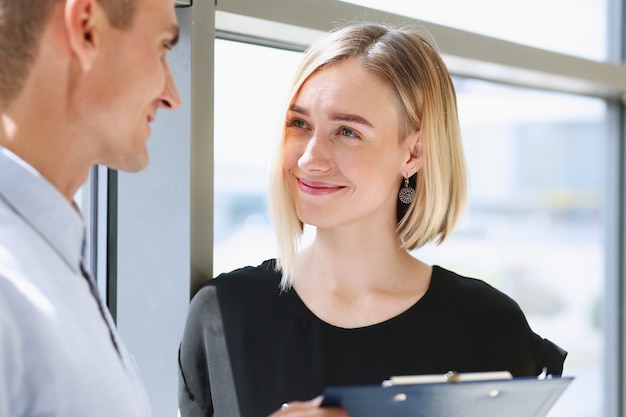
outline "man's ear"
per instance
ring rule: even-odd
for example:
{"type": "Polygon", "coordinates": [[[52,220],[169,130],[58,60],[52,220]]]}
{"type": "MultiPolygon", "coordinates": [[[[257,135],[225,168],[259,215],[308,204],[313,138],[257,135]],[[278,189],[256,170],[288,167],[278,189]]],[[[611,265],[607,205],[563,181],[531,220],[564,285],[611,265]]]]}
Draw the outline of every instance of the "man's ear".
{"type": "Polygon", "coordinates": [[[100,10],[96,0],[66,0],[64,14],[66,28],[71,50],[77,58],[83,71],[88,72],[92,67],[97,54],[100,40],[99,37],[98,24],[100,24],[99,17],[100,10]]]}
{"type": "Polygon", "coordinates": [[[409,136],[406,140],[406,144],[408,147],[409,153],[409,157],[404,165],[405,178],[410,176],[421,169],[423,164],[422,154],[422,150],[421,129],[418,129],[409,136]]]}

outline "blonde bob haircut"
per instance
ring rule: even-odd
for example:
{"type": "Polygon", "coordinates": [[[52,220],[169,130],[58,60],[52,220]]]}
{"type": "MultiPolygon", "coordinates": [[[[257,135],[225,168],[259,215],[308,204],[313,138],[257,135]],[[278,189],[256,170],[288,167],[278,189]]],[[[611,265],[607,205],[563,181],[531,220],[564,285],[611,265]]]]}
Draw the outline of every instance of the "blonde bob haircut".
{"type": "MultiPolygon", "coordinates": [[[[432,241],[439,244],[451,233],[465,207],[467,188],[467,175],[458,122],[456,96],[451,78],[434,42],[422,31],[412,28],[397,28],[375,23],[359,23],[345,26],[332,32],[309,47],[297,72],[289,100],[291,105],[303,85],[312,74],[334,64],[350,59],[357,59],[365,68],[388,82],[400,105],[400,142],[421,128],[422,169],[410,179],[416,190],[416,198],[408,206],[398,201],[398,215],[397,233],[403,249],[412,250],[432,241]]],[[[293,281],[294,260],[303,230],[303,224],[297,216],[293,198],[289,190],[283,167],[284,132],[274,165],[271,179],[268,206],[278,240],[279,256],[276,268],[282,271],[281,288],[288,289],[293,281]]]]}

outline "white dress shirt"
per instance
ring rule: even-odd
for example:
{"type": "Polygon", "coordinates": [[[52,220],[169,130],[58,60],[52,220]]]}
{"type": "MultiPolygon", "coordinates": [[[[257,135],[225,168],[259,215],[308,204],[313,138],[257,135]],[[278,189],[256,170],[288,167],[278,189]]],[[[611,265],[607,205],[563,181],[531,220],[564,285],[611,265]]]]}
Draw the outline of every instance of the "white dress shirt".
{"type": "Polygon", "coordinates": [[[81,273],[80,266],[85,236],[85,227],[79,212],[67,201],[63,195],[30,166],[6,149],[0,147],[0,417],[44,416],[49,417],[144,417],[151,415],[148,399],[134,362],[119,339],[105,305],[100,312],[97,299],[91,293],[88,281],[81,273]]]}

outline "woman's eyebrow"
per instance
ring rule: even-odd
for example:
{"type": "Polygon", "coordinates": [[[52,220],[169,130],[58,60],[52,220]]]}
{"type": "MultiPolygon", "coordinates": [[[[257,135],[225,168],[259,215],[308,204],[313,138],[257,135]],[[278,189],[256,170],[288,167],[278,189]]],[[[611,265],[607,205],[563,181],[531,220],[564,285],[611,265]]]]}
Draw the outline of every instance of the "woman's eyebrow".
{"type": "MultiPolygon", "coordinates": [[[[331,120],[337,121],[348,122],[352,122],[364,125],[369,127],[373,127],[373,124],[366,119],[358,115],[346,113],[336,113],[331,115],[331,120]]],[[[309,111],[301,107],[296,105],[289,106],[289,111],[301,114],[305,116],[310,116],[309,111]]]]}
{"type": "Polygon", "coordinates": [[[372,123],[371,123],[366,119],[360,116],[352,114],[345,114],[341,113],[339,114],[335,114],[332,116],[332,120],[348,122],[352,122],[364,125],[369,127],[373,127],[372,123]]]}
{"type": "Polygon", "coordinates": [[[300,107],[296,105],[293,105],[289,107],[289,111],[291,111],[307,116],[309,116],[309,112],[303,108],[300,107]]]}

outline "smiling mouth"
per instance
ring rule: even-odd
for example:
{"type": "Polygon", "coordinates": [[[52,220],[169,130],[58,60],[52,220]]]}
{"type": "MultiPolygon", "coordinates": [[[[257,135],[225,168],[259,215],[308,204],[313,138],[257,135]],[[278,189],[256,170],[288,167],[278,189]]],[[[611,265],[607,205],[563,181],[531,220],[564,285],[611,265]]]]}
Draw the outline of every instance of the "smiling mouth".
{"type": "Polygon", "coordinates": [[[344,186],[335,185],[323,182],[314,181],[310,181],[299,178],[297,178],[298,188],[305,193],[315,195],[325,195],[330,194],[345,188],[344,186]]]}

